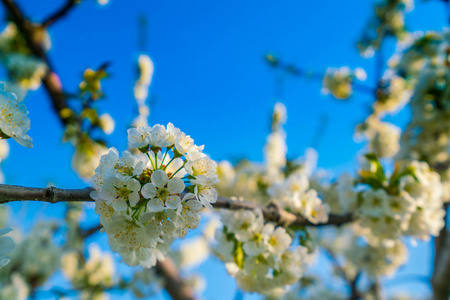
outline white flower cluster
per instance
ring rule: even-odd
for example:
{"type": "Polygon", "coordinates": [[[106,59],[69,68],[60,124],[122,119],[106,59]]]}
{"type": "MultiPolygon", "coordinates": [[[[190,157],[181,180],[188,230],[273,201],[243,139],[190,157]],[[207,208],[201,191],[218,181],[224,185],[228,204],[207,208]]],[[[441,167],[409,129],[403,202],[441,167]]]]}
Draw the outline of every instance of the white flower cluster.
{"type": "Polygon", "coordinates": [[[349,264],[348,269],[361,270],[370,276],[374,278],[387,275],[390,276],[402,265],[406,263],[408,256],[407,247],[399,240],[388,240],[390,241],[382,240],[371,244],[369,243],[365,244],[357,243],[355,239],[345,250],[344,254],[349,264]]]}
{"type": "Polygon", "coordinates": [[[32,139],[27,134],[30,128],[30,120],[28,117],[28,112],[26,106],[23,104],[18,102],[15,94],[4,91],[4,84],[0,84],[0,134],[1,138],[6,139],[11,137],[23,146],[30,148],[33,146],[32,139]]]}
{"type": "Polygon", "coordinates": [[[149,89],[151,84],[154,70],[154,66],[153,62],[149,56],[144,54],[140,54],[138,58],[138,63],[139,77],[136,82],[134,88],[134,96],[137,102],[138,108],[138,115],[133,121],[133,125],[137,127],[142,126],[148,126],[148,117],[150,113],[150,109],[146,102],[149,93],[149,89]]]}
{"type": "Polygon", "coordinates": [[[322,93],[326,95],[331,93],[335,98],[340,99],[347,99],[352,95],[353,91],[353,82],[355,78],[361,81],[365,80],[367,76],[365,71],[363,69],[359,68],[352,70],[348,67],[344,66],[339,68],[328,68],[323,78],[322,86],[323,84],[322,93]]]}
{"type": "Polygon", "coordinates": [[[128,129],[129,148],[139,150],[140,154],[132,154],[125,150],[120,158],[116,149],[112,148],[102,158],[93,178],[95,191],[91,195],[96,201],[96,211],[100,216],[101,224],[108,235],[111,248],[121,254],[124,262],[130,265],[140,265],[148,268],[154,265],[158,259],[162,259],[174,238],[186,236],[187,230],[198,227],[200,219],[199,210],[204,207],[211,208],[217,199],[217,192],[213,186],[218,182],[215,162],[202,153],[203,146],[196,146],[192,138],[169,123],[167,127],[160,125],[128,129]]]}
{"type": "Polygon", "coordinates": [[[354,279],[359,272],[363,271],[372,278],[376,278],[380,276],[390,276],[394,274],[396,270],[406,262],[408,257],[408,252],[406,247],[402,241],[398,239],[394,240],[366,239],[360,236],[357,224],[348,224],[343,227],[330,229],[329,231],[323,232],[323,236],[318,236],[317,241],[330,255],[334,257],[337,269],[334,270],[337,276],[341,276],[345,279],[354,279]]]}
{"type": "Polygon", "coordinates": [[[374,116],[370,116],[363,124],[357,127],[357,131],[355,135],[355,140],[363,139],[367,139],[369,142],[368,148],[369,152],[376,154],[380,158],[392,158],[399,152],[400,148],[400,138],[401,132],[400,128],[392,124],[387,122],[383,122],[374,116]]]}
{"type": "Polygon", "coordinates": [[[13,236],[16,246],[10,256],[11,260],[9,264],[4,268],[4,272],[0,272],[0,283],[6,279],[6,281],[15,276],[19,276],[23,282],[39,286],[46,282],[51,275],[60,267],[60,263],[61,249],[53,243],[54,231],[56,227],[54,223],[41,223],[36,225],[26,238],[22,240],[17,235],[13,236]]]}
{"type": "Polygon", "coordinates": [[[100,299],[101,296],[104,295],[103,290],[113,286],[114,283],[113,278],[115,270],[113,258],[110,253],[102,253],[98,246],[94,244],[95,245],[89,247],[89,256],[88,260],[84,262],[77,251],[66,252],[61,259],[62,269],[65,276],[71,281],[74,288],[82,291],[81,298],[84,299],[100,299]]]}
{"type": "Polygon", "coordinates": [[[108,153],[108,148],[102,144],[98,143],[87,137],[79,140],[77,144],[74,140],[75,150],[73,155],[71,163],[72,167],[77,174],[84,180],[88,181],[94,176],[96,167],[97,167],[102,156],[108,153]]]}
{"type": "Polygon", "coordinates": [[[381,171],[378,166],[371,166],[376,169],[374,173],[366,170],[361,173],[363,181],[372,187],[361,192],[359,196],[358,205],[359,225],[370,230],[369,235],[379,239],[396,239],[403,235],[406,235],[423,240],[429,240],[431,236],[437,236],[444,225],[443,217],[446,213],[443,209],[443,188],[438,174],[430,169],[427,163],[414,161],[398,167],[391,176],[389,181],[375,181],[373,175],[381,171]]]}
{"type": "Polygon", "coordinates": [[[269,189],[269,193],[272,197],[273,201],[281,206],[281,207],[293,212],[301,214],[307,218],[311,222],[315,224],[320,223],[328,222],[328,205],[324,204],[318,196],[317,191],[309,188],[309,181],[306,175],[302,174],[293,174],[281,182],[275,184],[269,189]]]}
{"type": "MultiPolygon", "coordinates": [[[[40,87],[42,78],[44,77],[47,71],[47,65],[41,60],[32,56],[25,42],[14,23],[9,23],[0,34],[0,59],[8,71],[9,76],[13,82],[18,84],[22,89],[31,90],[35,90],[40,87]]],[[[40,38],[43,46],[47,51],[51,46],[51,44],[48,33],[44,29],[40,29],[39,34],[36,28],[36,38],[40,38]]]]}
{"type": "Polygon", "coordinates": [[[9,228],[5,228],[0,230],[0,270],[7,265],[10,261],[9,257],[7,255],[14,249],[15,245],[14,241],[9,237],[3,236],[4,235],[13,230],[9,228]]]}
{"type": "Polygon", "coordinates": [[[4,61],[5,66],[9,71],[10,75],[18,85],[24,89],[29,90],[36,90],[40,87],[42,78],[44,77],[47,71],[47,65],[39,59],[31,56],[27,56],[20,54],[10,54],[4,61]]]}
{"type": "Polygon", "coordinates": [[[286,231],[284,227],[276,227],[271,223],[264,224],[264,220],[261,211],[241,210],[237,211],[221,211],[224,228],[216,230],[216,239],[218,243],[213,251],[226,265],[227,271],[236,279],[240,289],[250,292],[256,292],[268,295],[276,292],[281,293],[286,290],[286,286],[292,285],[298,282],[303,275],[308,264],[309,255],[307,249],[301,245],[293,246],[291,237],[286,231]]]}
{"type": "Polygon", "coordinates": [[[382,0],[375,3],[375,14],[367,25],[360,40],[357,45],[361,55],[364,57],[371,57],[375,51],[379,49],[381,41],[387,36],[393,36],[399,40],[404,40],[407,36],[404,19],[405,17],[405,13],[411,11],[414,6],[413,0],[382,0]]]}
{"type": "Polygon", "coordinates": [[[18,273],[14,273],[10,278],[9,282],[1,286],[0,293],[0,299],[24,300],[27,300],[29,296],[30,292],[30,288],[26,282],[24,280],[18,273]]]}

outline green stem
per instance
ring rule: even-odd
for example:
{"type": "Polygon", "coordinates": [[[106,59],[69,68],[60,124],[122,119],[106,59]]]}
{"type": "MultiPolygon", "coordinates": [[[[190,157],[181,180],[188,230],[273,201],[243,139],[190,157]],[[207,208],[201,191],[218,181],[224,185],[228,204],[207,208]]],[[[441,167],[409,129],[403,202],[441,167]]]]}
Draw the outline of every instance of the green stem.
{"type": "Polygon", "coordinates": [[[184,165],[180,167],[176,172],[171,175],[169,179],[172,179],[184,166],[184,165]]]}
{"type": "Polygon", "coordinates": [[[163,170],[167,170],[166,169],[172,162],[175,158],[174,156],[164,168],[163,170]]]}
{"type": "Polygon", "coordinates": [[[169,150],[169,149],[168,147],[162,159],[161,163],[160,168],[162,168],[163,164],[169,150]]]}
{"type": "Polygon", "coordinates": [[[156,169],[156,167],[148,152],[147,153],[146,152],[147,156],[151,162],[154,169],[155,171],[156,169]]]}

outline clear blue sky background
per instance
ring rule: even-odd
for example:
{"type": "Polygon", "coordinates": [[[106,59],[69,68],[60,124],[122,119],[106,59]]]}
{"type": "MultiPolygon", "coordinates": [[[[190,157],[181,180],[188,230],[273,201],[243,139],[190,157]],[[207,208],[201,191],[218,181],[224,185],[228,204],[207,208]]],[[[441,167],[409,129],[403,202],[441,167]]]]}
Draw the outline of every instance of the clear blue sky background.
{"type": "MultiPolygon", "coordinates": [[[[95,68],[109,60],[111,77],[104,81],[103,89],[107,96],[99,105],[101,111],[110,113],[116,121],[116,130],[107,141],[122,151],[126,146],[126,128],[137,112],[131,89],[136,77],[135,62],[140,50],[145,50],[154,60],[156,70],[152,86],[152,107],[150,123],[173,123],[192,136],[198,144],[206,144],[205,151],[217,160],[246,157],[258,161],[262,161],[262,150],[269,127],[269,116],[275,100],[274,84],[275,74],[262,60],[263,55],[270,50],[284,60],[321,73],[329,66],[364,67],[368,74],[367,85],[373,83],[373,61],[360,58],[354,45],[372,11],[372,1],[332,0],[313,1],[299,0],[273,1],[260,0],[200,1],[130,1],[110,0],[110,4],[101,7],[92,0],[84,0],[64,19],[50,28],[53,45],[49,55],[61,77],[65,91],[76,91],[85,68],[95,68]],[[139,49],[138,19],[141,15],[147,19],[145,49],[139,49]]],[[[320,94],[321,82],[287,78],[284,83],[282,100],[288,108],[288,122],[286,127],[290,157],[300,156],[313,141],[315,131],[323,115],[328,117],[328,125],[319,147],[319,166],[338,173],[344,170],[353,171],[355,167],[355,156],[363,145],[354,143],[352,138],[355,125],[364,119],[371,101],[369,96],[357,94],[349,101],[343,102],[320,94]]],[[[33,149],[26,149],[12,142],[10,156],[2,165],[7,183],[31,186],[45,186],[49,181],[59,187],[73,188],[86,186],[71,169],[70,163],[73,150],[70,144],[61,144],[62,129],[43,90],[28,94],[26,101],[32,122],[30,134],[35,140],[33,149]]],[[[441,30],[446,23],[445,7],[440,1],[416,2],[416,9],[406,17],[410,30],[441,30]]],[[[235,291],[233,280],[226,276],[222,265],[212,260],[200,269],[207,277],[210,285],[205,294],[206,299],[231,299],[235,291]]],[[[12,224],[19,225],[24,220],[60,215],[61,207],[28,203],[26,214],[19,203],[12,206],[19,214],[12,224]]],[[[17,0],[27,15],[39,21],[59,7],[64,1],[45,1],[17,0]]],[[[429,245],[421,245],[411,251],[414,261],[401,272],[408,274],[428,274],[429,245]]],[[[404,114],[395,121],[402,126],[408,119],[408,115],[404,114]]],[[[425,292],[426,288],[416,287],[417,292],[425,292]]]]}

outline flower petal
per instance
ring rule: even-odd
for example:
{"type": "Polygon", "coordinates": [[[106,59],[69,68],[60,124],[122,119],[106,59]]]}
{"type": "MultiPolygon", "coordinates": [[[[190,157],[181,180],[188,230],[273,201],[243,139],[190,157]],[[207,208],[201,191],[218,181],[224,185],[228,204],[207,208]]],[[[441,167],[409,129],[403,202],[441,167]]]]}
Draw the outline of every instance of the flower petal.
{"type": "Polygon", "coordinates": [[[130,203],[131,208],[132,207],[137,206],[135,205],[139,202],[140,198],[139,194],[138,192],[134,192],[130,194],[128,199],[130,203]]]}
{"type": "Polygon", "coordinates": [[[114,199],[111,204],[114,209],[114,210],[119,211],[125,211],[127,209],[127,205],[126,202],[121,199],[114,199]]]}
{"type": "Polygon", "coordinates": [[[153,212],[157,212],[161,211],[165,209],[164,203],[165,202],[158,198],[153,198],[155,199],[150,200],[147,204],[148,209],[153,212]]]}
{"type": "Polygon", "coordinates": [[[167,187],[170,194],[177,194],[183,192],[185,188],[185,185],[182,179],[178,178],[173,178],[169,180],[167,187]]]}
{"type": "Polygon", "coordinates": [[[148,199],[152,198],[156,196],[156,191],[155,186],[151,183],[147,183],[142,187],[141,194],[142,194],[144,198],[148,199]]]}
{"type": "Polygon", "coordinates": [[[181,202],[180,196],[172,195],[167,197],[165,202],[166,206],[171,209],[174,209],[178,208],[178,207],[181,202]]]}
{"type": "Polygon", "coordinates": [[[157,170],[151,174],[151,181],[154,186],[160,188],[160,187],[164,187],[168,182],[169,180],[167,174],[162,170],[157,170]]]}

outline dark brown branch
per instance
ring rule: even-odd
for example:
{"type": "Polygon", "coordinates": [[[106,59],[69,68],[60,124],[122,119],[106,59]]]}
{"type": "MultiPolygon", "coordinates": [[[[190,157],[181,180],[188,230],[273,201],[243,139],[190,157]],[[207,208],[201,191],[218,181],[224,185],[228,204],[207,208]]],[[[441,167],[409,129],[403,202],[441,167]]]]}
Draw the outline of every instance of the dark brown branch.
{"type": "MultiPolygon", "coordinates": [[[[94,189],[90,187],[82,189],[61,189],[53,187],[43,188],[32,188],[20,186],[0,184],[0,204],[17,201],[37,201],[53,203],[64,202],[90,202],[94,201],[89,195],[94,189]]],[[[350,222],[354,220],[353,216],[349,214],[345,215],[330,215],[328,222],[315,224],[310,222],[303,216],[291,213],[273,204],[269,205],[265,207],[255,203],[237,201],[221,197],[218,197],[217,202],[212,205],[215,208],[234,210],[245,209],[261,209],[264,215],[265,219],[283,226],[307,226],[342,225],[350,222]]]]}
{"type": "MultiPolygon", "coordinates": [[[[431,284],[433,289],[433,300],[447,300],[450,296],[450,233],[447,229],[448,224],[447,219],[448,221],[447,214],[444,217],[445,225],[440,232],[439,236],[435,238],[434,243],[435,243],[434,256],[434,268],[431,280],[431,284]]],[[[447,202],[444,206],[444,208],[447,212],[449,205],[447,202]]]]}
{"type": "Polygon", "coordinates": [[[66,202],[86,202],[95,201],[90,196],[90,192],[94,189],[90,188],[80,189],[61,189],[53,187],[43,188],[33,188],[11,185],[2,184],[0,187],[0,204],[17,201],[22,201],[26,200],[33,201],[38,201],[51,203],[66,202]]]}
{"type": "Polygon", "coordinates": [[[194,294],[190,286],[187,285],[185,281],[180,275],[177,268],[171,259],[167,257],[163,261],[159,261],[155,266],[156,274],[161,277],[164,281],[165,288],[166,290],[174,300],[193,300],[198,299],[194,294]]]}
{"type": "Polygon", "coordinates": [[[55,12],[42,22],[42,26],[45,28],[49,27],[51,25],[65,16],[69,13],[72,8],[77,4],[77,0],[68,0],[60,9],[55,12]]]}
{"type": "Polygon", "coordinates": [[[353,300],[362,299],[361,293],[359,291],[357,286],[358,284],[359,279],[361,275],[361,273],[359,272],[354,276],[356,277],[349,281],[350,292],[351,290],[350,298],[348,299],[353,300]]]}
{"type": "Polygon", "coordinates": [[[36,37],[38,36],[38,31],[42,30],[41,25],[34,25],[26,18],[24,16],[18,6],[14,2],[13,0],[1,0],[5,7],[12,17],[19,31],[24,38],[31,53],[35,56],[43,60],[43,61],[47,66],[47,71],[42,80],[43,85],[52,102],[53,107],[61,121],[64,125],[68,123],[68,120],[61,115],[61,111],[68,107],[66,100],[66,97],[63,91],[59,76],[55,73],[40,39],[36,37]]]}
{"type": "Polygon", "coordinates": [[[83,239],[84,239],[98,232],[99,232],[100,228],[101,230],[103,226],[100,224],[95,226],[94,226],[88,229],[82,230],[81,235],[83,239]]]}

